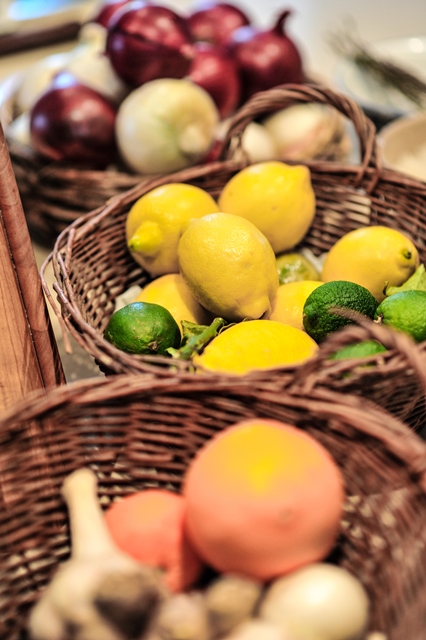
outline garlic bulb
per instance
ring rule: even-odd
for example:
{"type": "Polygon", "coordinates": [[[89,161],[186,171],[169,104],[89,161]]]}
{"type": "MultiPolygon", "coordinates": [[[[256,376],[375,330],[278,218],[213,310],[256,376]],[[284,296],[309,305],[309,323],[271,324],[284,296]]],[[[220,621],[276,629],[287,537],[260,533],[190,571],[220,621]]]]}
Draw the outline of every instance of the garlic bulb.
{"type": "Polygon", "coordinates": [[[343,116],[335,109],[327,105],[310,103],[296,105],[280,110],[265,118],[262,123],[271,135],[275,142],[281,159],[297,161],[302,161],[320,157],[327,157],[333,154],[346,155],[349,151],[349,140],[345,129],[343,116]]]}
{"type": "Polygon", "coordinates": [[[252,163],[260,162],[279,159],[280,155],[278,147],[271,132],[264,126],[256,122],[250,122],[243,133],[241,142],[243,149],[252,163]]]}
{"type": "Polygon", "coordinates": [[[203,89],[187,79],[170,79],[164,78],[148,82],[131,92],[119,106],[116,123],[116,137],[121,155],[130,168],[139,173],[145,174],[168,173],[194,165],[206,154],[214,142],[219,119],[218,111],[210,95],[203,89]]]}
{"type": "Polygon", "coordinates": [[[166,594],[157,571],[139,564],[117,548],[110,535],[97,499],[96,490],[96,476],[88,469],[83,468],[76,471],[66,478],[63,487],[63,494],[69,511],[72,545],[71,559],[60,567],[31,612],[29,622],[30,637],[36,640],[66,640],[77,637],[93,640],[126,640],[141,637],[150,627],[166,594]]]}

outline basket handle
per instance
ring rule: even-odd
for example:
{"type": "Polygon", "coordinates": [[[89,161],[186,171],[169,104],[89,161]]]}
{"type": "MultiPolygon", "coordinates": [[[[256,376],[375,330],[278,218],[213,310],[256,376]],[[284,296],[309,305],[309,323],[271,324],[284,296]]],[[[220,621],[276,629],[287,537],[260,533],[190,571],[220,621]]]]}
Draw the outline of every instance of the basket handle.
{"type": "Polygon", "coordinates": [[[233,159],[235,155],[242,152],[241,139],[245,129],[254,119],[297,104],[316,103],[328,105],[335,108],[352,122],[359,140],[361,157],[358,180],[361,180],[368,168],[375,169],[370,192],[378,180],[381,167],[380,157],[377,152],[376,131],[374,124],[354,101],[342,94],[322,86],[312,84],[300,85],[287,84],[279,86],[269,90],[256,93],[230,117],[226,131],[219,148],[218,153],[220,159],[233,159]]]}

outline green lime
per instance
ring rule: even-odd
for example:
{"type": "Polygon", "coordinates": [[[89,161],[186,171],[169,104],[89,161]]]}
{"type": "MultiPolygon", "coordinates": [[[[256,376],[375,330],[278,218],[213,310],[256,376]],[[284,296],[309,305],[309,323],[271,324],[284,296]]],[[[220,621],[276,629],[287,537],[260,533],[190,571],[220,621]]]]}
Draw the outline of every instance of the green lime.
{"type": "Polygon", "coordinates": [[[426,291],[418,290],[409,290],[396,293],[384,299],[377,308],[375,315],[375,319],[378,323],[390,326],[397,330],[407,333],[417,342],[421,342],[426,340],[426,291]]]}
{"type": "Polygon", "coordinates": [[[341,280],[328,282],[316,288],[306,299],[303,310],[303,323],[305,331],[318,343],[322,342],[332,333],[349,324],[353,324],[354,320],[334,312],[334,309],[339,309],[357,312],[373,319],[378,303],[372,294],[364,287],[352,282],[341,280]]]}
{"type": "Polygon", "coordinates": [[[107,325],[103,335],[105,339],[122,351],[138,354],[168,355],[167,348],[179,348],[181,340],[181,333],[178,325],[169,311],[160,305],[142,302],[133,302],[114,312],[107,325]]]}
{"type": "Polygon", "coordinates": [[[318,271],[309,259],[301,253],[293,252],[283,253],[277,256],[276,261],[280,285],[292,282],[308,280],[320,280],[320,275],[318,271]]]}
{"type": "Polygon", "coordinates": [[[366,357],[387,351],[386,347],[385,347],[376,340],[366,340],[343,347],[331,355],[329,359],[337,360],[351,358],[359,358],[366,357]]]}

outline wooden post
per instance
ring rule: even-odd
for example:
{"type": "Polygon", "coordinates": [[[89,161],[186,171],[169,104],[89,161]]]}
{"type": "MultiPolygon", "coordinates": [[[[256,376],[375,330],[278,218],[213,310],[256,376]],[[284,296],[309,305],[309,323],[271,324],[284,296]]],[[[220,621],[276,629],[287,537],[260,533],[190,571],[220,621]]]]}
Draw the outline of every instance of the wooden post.
{"type": "Polygon", "coordinates": [[[27,225],[3,131],[0,125],[0,410],[16,402],[29,391],[39,388],[52,386],[64,383],[65,379],[41,284],[40,278],[27,225]]]}

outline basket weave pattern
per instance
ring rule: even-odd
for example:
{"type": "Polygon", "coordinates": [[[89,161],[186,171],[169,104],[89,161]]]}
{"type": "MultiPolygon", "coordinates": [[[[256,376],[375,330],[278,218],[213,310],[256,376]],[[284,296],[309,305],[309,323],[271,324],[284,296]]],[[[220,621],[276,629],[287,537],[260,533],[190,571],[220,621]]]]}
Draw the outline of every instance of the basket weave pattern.
{"type": "Polygon", "coordinates": [[[267,381],[252,383],[245,379],[218,382],[214,388],[204,378],[183,382],[179,377],[160,380],[149,376],[128,375],[80,382],[50,390],[47,394],[35,393],[1,418],[0,426],[0,638],[23,639],[28,610],[57,567],[69,555],[69,535],[66,511],[59,490],[65,475],[82,466],[90,466],[98,474],[101,502],[105,508],[112,499],[149,486],[158,486],[179,491],[186,466],[199,447],[217,432],[241,419],[257,417],[272,418],[289,422],[310,433],[330,451],[344,474],[347,499],[338,542],[330,559],[354,573],[365,585],[372,602],[371,629],[385,631],[390,640],[423,640],[426,621],[426,444],[403,424],[374,404],[354,397],[318,389],[308,395],[299,393],[290,382],[284,382],[279,393],[274,385],[267,381]]]}
{"type": "MultiPolygon", "coordinates": [[[[320,87],[288,85],[255,95],[232,119],[219,161],[140,183],[125,193],[114,197],[102,207],[79,218],[59,236],[47,264],[52,263],[56,281],[54,287],[59,304],[58,308],[42,274],[45,291],[63,326],[65,338],[69,332],[82,347],[94,357],[104,372],[120,373],[133,372],[163,376],[170,376],[170,359],[126,354],[103,339],[102,334],[113,311],[116,297],[135,284],[143,286],[150,280],[149,275],[133,261],[126,247],[125,224],[128,210],[136,199],[154,187],[171,181],[195,183],[217,197],[226,181],[247,164],[240,143],[245,127],[261,114],[298,103],[315,102],[335,106],[352,124],[359,139],[361,161],[360,165],[344,165],[335,162],[317,161],[309,163],[317,204],[314,221],[302,245],[318,255],[327,250],[346,232],[364,225],[383,224],[407,233],[415,240],[422,261],[426,261],[426,184],[381,168],[377,152],[374,126],[355,103],[341,95],[320,87]]],[[[277,374],[290,376],[299,371],[299,379],[310,379],[308,383],[364,395],[380,403],[403,420],[409,420],[414,426],[422,424],[426,415],[424,402],[411,364],[425,357],[425,346],[397,342],[384,334],[391,348],[390,353],[373,361],[378,365],[374,369],[355,367],[348,360],[343,364],[330,363],[321,354],[306,366],[277,370],[277,374]]],[[[187,363],[173,361],[183,377],[189,375],[187,363]]],[[[339,331],[332,343],[336,349],[347,340],[339,331]]],[[[372,328],[365,328],[364,338],[371,337],[372,328]]]]}

